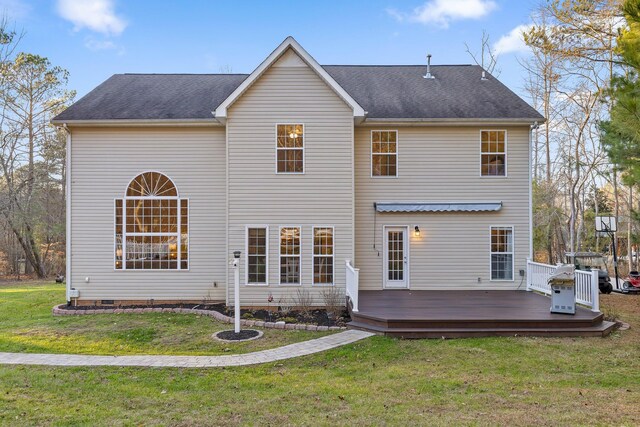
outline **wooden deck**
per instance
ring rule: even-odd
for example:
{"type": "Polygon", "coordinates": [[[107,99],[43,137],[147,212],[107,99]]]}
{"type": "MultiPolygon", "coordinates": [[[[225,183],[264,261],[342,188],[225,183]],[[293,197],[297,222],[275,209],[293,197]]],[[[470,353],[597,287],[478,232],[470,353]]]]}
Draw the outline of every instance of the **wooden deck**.
{"type": "Polygon", "coordinates": [[[603,315],[579,306],[575,315],[555,314],[550,312],[550,298],[535,293],[523,291],[433,291],[381,290],[381,291],[359,291],[359,312],[351,313],[352,321],[348,326],[354,329],[366,330],[382,334],[407,338],[446,338],[492,336],[605,336],[612,330],[614,323],[603,321],[603,315]]]}

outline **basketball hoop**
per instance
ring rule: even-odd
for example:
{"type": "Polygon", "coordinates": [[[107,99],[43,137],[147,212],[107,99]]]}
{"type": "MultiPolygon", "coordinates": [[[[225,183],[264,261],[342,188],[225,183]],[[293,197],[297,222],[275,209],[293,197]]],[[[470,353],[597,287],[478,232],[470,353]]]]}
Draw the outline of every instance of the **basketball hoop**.
{"type": "Polygon", "coordinates": [[[596,232],[603,233],[615,233],[617,230],[617,222],[615,216],[596,216],[596,221],[595,228],[596,232]]]}

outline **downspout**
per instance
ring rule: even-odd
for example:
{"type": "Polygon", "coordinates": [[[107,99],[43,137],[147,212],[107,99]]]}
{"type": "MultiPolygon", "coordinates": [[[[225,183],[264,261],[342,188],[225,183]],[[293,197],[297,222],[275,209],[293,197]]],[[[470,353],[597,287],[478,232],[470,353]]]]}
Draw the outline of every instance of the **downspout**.
{"type": "Polygon", "coordinates": [[[534,173],[532,169],[532,157],[533,131],[538,129],[539,125],[537,121],[530,125],[529,135],[528,158],[528,166],[529,174],[528,179],[528,183],[529,213],[528,211],[529,219],[529,259],[534,262],[533,236],[534,238],[533,221],[533,189],[532,185],[534,173]]]}
{"type": "MultiPolygon", "coordinates": [[[[225,121],[225,305],[229,306],[229,262],[226,262],[229,256],[229,190],[229,127],[225,121]]],[[[268,235],[267,240],[268,242],[269,236],[268,235]]],[[[267,270],[267,276],[269,273],[267,270]]]]}
{"type": "Polygon", "coordinates": [[[72,276],[71,272],[72,264],[72,253],[71,249],[72,243],[71,216],[71,204],[72,194],[71,190],[72,172],[71,168],[72,146],[72,135],[66,123],[61,126],[66,132],[66,180],[65,184],[66,200],[66,213],[65,217],[66,223],[66,265],[65,269],[66,299],[68,305],[71,301],[72,276]]]}

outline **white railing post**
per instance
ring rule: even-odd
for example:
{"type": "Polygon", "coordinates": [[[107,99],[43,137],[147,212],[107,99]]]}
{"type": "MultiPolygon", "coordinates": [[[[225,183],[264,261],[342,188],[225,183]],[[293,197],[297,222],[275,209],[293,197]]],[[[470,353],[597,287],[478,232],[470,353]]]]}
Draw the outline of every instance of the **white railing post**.
{"type": "Polygon", "coordinates": [[[592,311],[599,312],[599,270],[594,268],[591,272],[591,288],[592,308],[591,306],[592,311]]]}
{"type": "Polygon", "coordinates": [[[358,302],[359,280],[359,269],[355,268],[351,265],[351,260],[346,260],[345,264],[346,272],[346,287],[345,291],[346,295],[350,298],[352,305],[352,312],[358,312],[358,302]]]}
{"type": "Polygon", "coordinates": [[[527,257],[526,268],[526,291],[532,292],[531,285],[532,281],[531,276],[531,264],[530,266],[531,259],[527,257]]]}

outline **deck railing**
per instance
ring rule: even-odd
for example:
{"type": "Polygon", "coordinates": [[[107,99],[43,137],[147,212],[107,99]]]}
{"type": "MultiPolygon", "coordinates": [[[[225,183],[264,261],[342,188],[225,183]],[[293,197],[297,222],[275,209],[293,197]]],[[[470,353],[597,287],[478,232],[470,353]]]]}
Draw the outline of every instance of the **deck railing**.
{"type": "Polygon", "coordinates": [[[599,311],[599,276],[597,268],[590,271],[582,271],[576,270],[575,275],[576,297],[576,303],[590,307],[594,311],[599,311]]]}
{"type": "Polygon", "coordinates": [[[359,269],[353,267],[350,260],[346,260],[346,296],[351,300],[352,308],[352,312],[358,312],[358,301],[359,279],[359,269]]]}
{"type": "MultiPolygon", "coordinates": [[[[576,303],[589,307],[593,311],[599,311],[599,299],[598,270],[586,271],[575,270],[576,303]]],[[[551,288],[548,283],[548,279],[555,271],[555,266],[529,261],[527,261],[527,290],[539,292],[551,296],[551,288]]]]}

